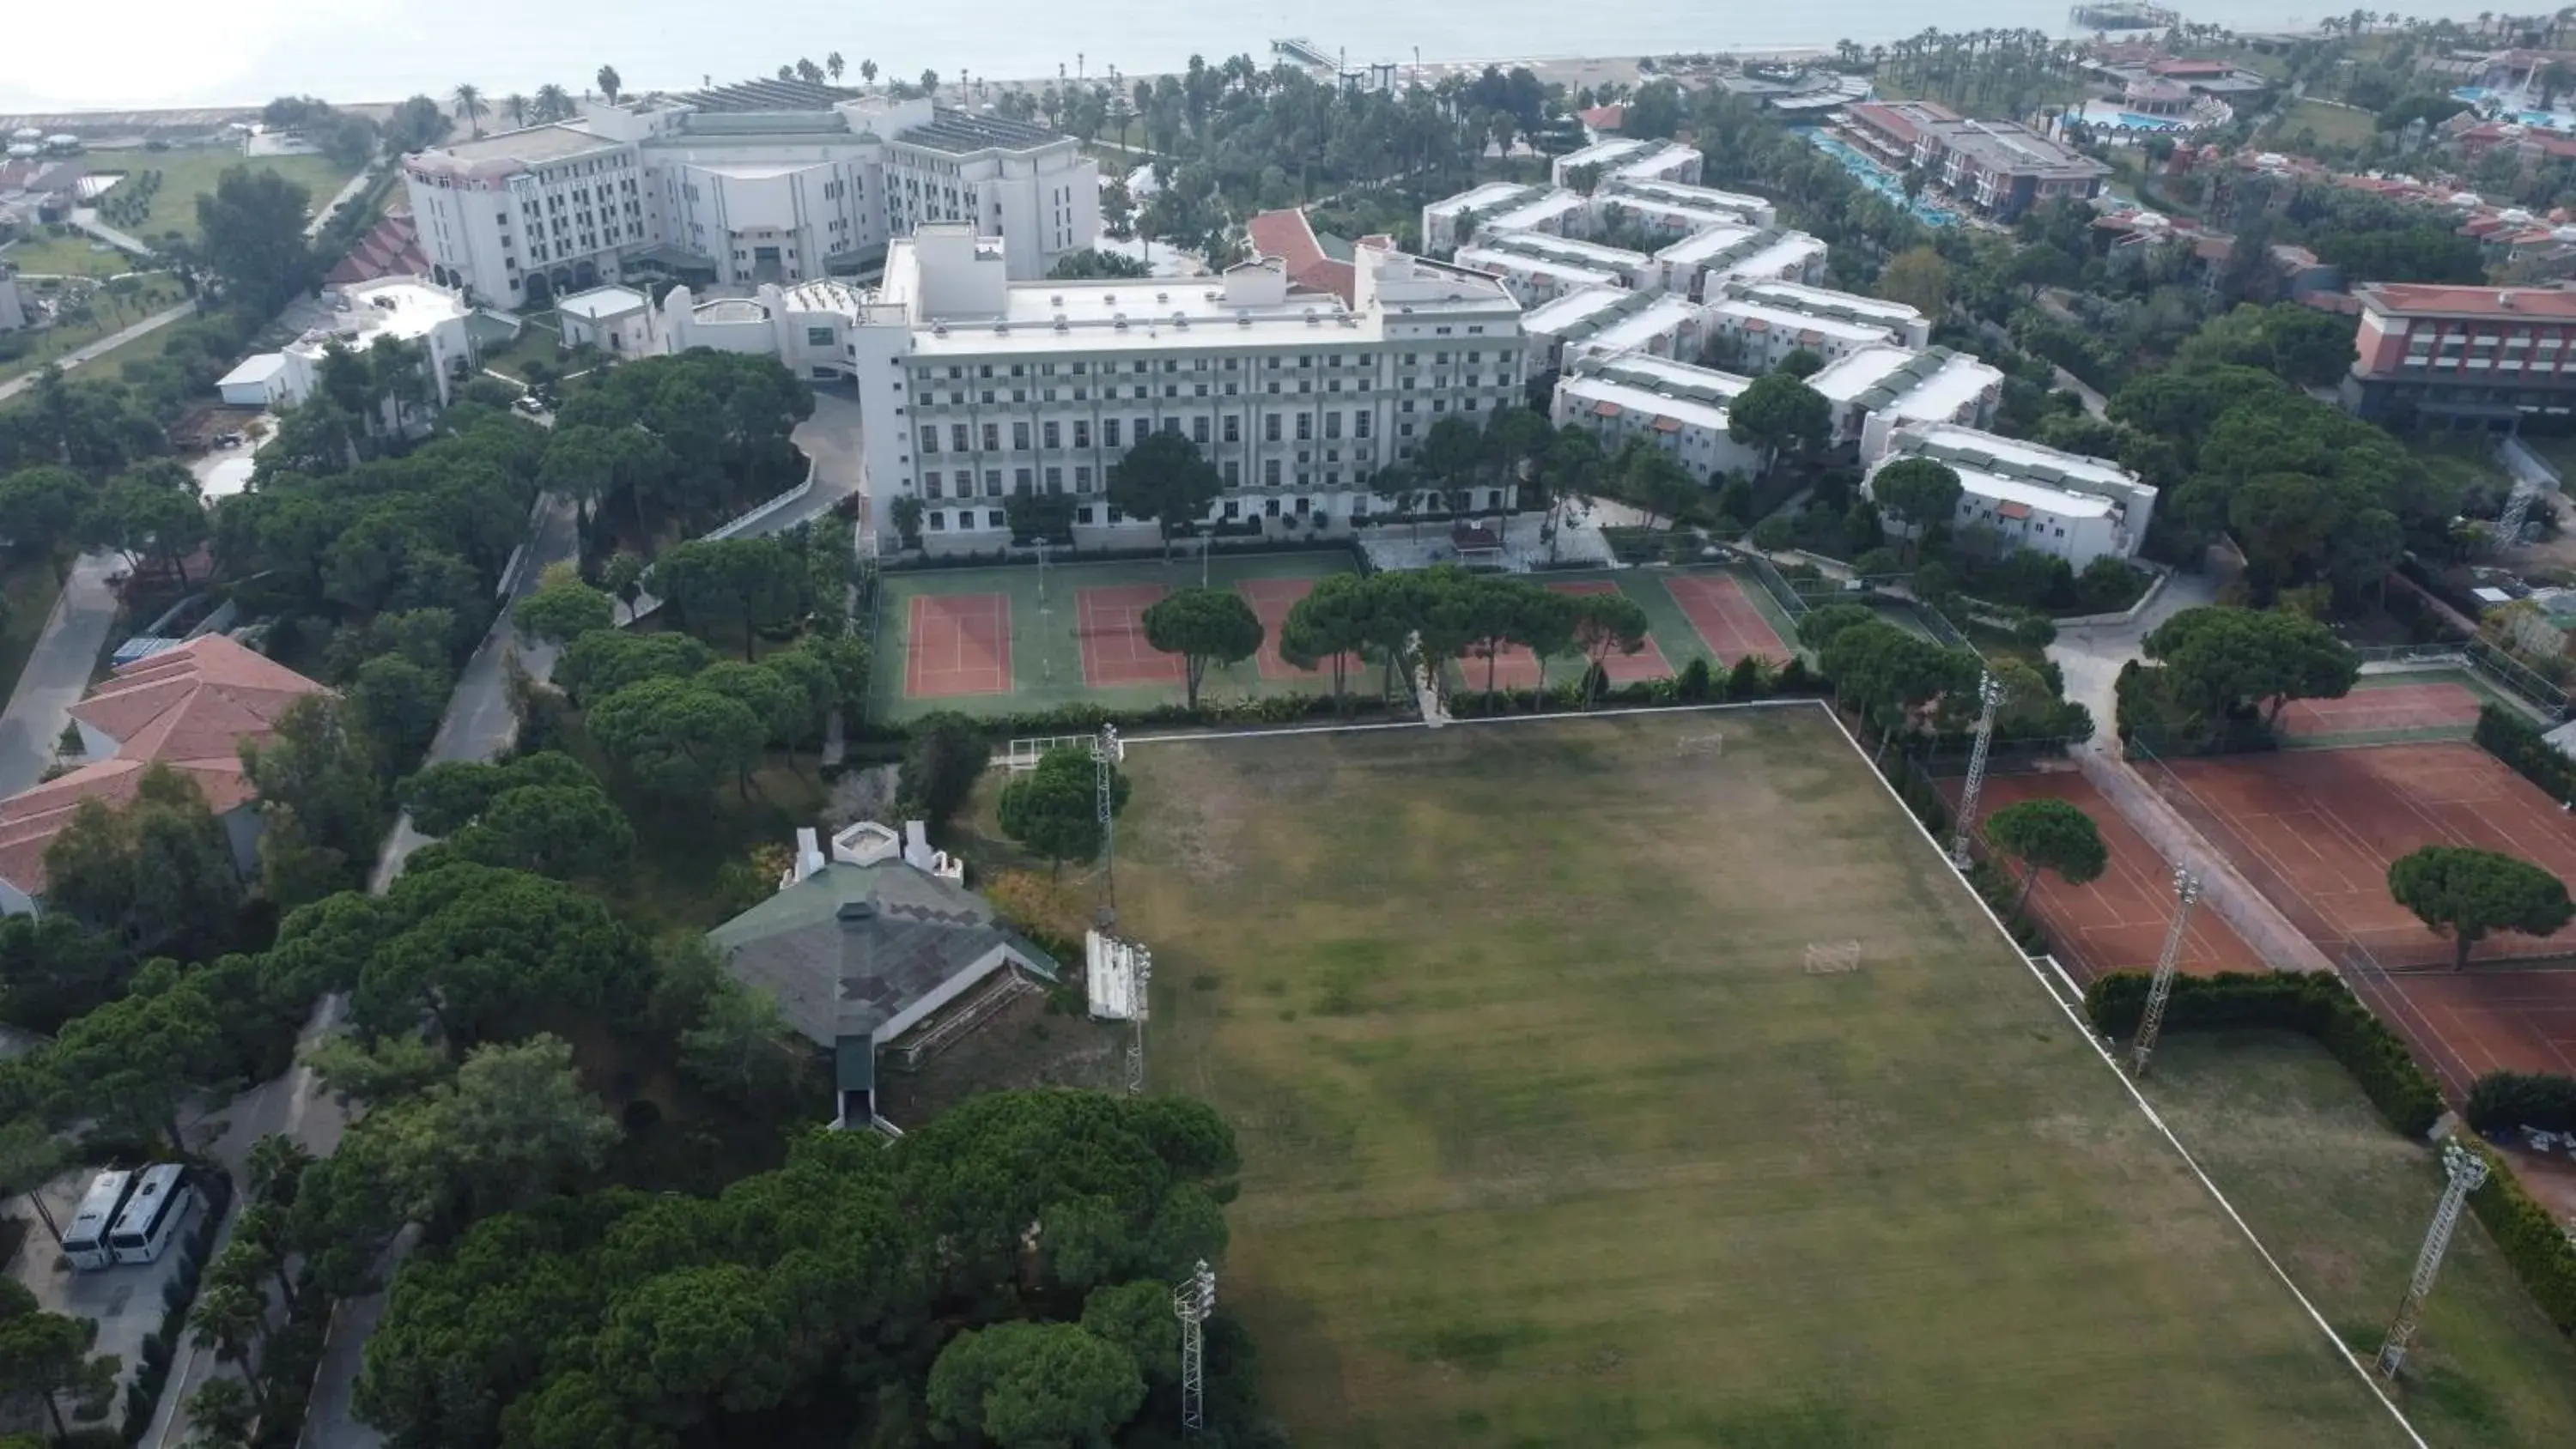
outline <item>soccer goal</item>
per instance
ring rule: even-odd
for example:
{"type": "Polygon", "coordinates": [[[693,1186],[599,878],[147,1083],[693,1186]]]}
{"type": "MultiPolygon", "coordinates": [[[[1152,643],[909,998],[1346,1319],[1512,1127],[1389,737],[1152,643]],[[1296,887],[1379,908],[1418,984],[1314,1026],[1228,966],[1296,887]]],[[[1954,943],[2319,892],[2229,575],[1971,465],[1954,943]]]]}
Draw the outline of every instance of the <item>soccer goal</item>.
{"type": "Polygon", "coordinates": [[[1712,731],[1702,734],[1682,736],[1675,740],[1676,754],[1683,756],[1701,755],[1710,756],[1722,756],[1724,732],[1712,731]]]}
{"type": "Polygon", "coordinates": [[[1860,969],[1863,947],[1858,939],[1839,941],[1809,943],[1805,949],[1804,969],[1807,974],[1836,974],[1854,972],[1860,969]]]}
{"type": "Polygon", "coordinates": [[[1078,748],[1089,756],[1097,742],[1097,737],[1090,735],[1018,738],[1008,741],[1003,756],[1004,767],[1011,773],[1025,773],[1034,770],[1045,755],[1058,748],[1078,748]]]}

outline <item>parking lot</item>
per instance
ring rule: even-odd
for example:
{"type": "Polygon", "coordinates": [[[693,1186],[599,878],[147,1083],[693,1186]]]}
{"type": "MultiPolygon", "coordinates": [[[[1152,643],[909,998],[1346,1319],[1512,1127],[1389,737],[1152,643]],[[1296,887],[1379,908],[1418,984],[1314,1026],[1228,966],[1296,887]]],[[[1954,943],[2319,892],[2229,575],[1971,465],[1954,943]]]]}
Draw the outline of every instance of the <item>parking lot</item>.
{"type": "MultiPolygon", "coordinates": [[[[64,1261],[57,1243],[41,1221],[32,1223],[20,1250],[7,1267],[7,1275],[27,1286],[45,1310],[97,1320],[101,1328],[94,1352],[116,1354],[121,1362],[117,1384],[118,1404],[137,1370],[145,1340],[160,1326],[164,1312],[163,1292],[184,1256],[180,1250],[192,1230],[196,1215],[204,1210],[201,1200],[175,1235],[173,1245],[158,1261],[145,1265],[122,1265],[96,1271],[76,1272],[64,1261]]],[[[86,1168],[49,1183],[43,1193],[46,1207],[57,1224],[69,1224],[95,1171],[86,1168]]],[[[5,1210],[13,1216],[34,1217],[23,1200],[12,1200],[5,1210]]]]}

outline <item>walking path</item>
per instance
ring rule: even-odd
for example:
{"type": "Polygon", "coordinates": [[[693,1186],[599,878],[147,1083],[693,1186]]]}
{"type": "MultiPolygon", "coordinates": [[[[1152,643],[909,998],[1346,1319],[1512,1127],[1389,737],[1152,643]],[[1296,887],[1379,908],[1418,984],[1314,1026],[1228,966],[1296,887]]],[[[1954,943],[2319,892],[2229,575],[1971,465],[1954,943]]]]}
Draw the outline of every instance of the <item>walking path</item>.
{"type": "Polygon", "coordinates": [[[87,686],[117,609],[116,600],[108,580],[121,563],[121,555],[101,552],[77,559],[0,716],[0,796],[12,795],[38,783],[55,758],[55,744],[87,686]]]}
{"type": "Polygon", "coordinates": [[[88,234],[133,255],[149,258],[155,254],[149,245],[127,233],[99,221],[96,208],[74,208],[71,214],[72,225],[88,234]]]}

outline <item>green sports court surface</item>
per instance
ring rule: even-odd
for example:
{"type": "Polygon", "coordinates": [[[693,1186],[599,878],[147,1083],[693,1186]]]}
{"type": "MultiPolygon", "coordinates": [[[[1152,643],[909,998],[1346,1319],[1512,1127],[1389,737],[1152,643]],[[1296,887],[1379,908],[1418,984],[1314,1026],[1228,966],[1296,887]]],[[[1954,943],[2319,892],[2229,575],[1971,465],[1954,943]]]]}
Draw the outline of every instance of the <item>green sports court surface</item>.
{"type": "MultiPolygon", "coordinates": [[[[1201,561],[1186,557],[1169,564],[1156,560],[907,571],[884,575],[876,636],[875,719],[900,722],[940,708],[987,716],[1031,712],[1083,701],[1126,711],[1179,702],[1184,696],[1181,660],[1154,650],[1144,637],[1140,616],[1168,591],[1200,583],[1201,561]]],[[[1792,654],[1788,618],[1756,582],[1727,570],[1677,571],[1656,569],[1541,574],[1548,587],[1575,594],[1619,591],[1639,603],[1650,623],[1647,646],[1634,656],[1614,656],[1606,667],[1614,684],[1662,677],[1701,657],[1722,668],[1749,653],[1783,662],[1792,654]]],[[[1329,672],[1296,669],[1278,658],[1274,638],[1289,610],[1321,577],[1354,569],[1352,557],[1333,551],[1224,557],[1208,560],[1208,582],[1243,593],[1270,635],[1254,658],[1209,671],[1201,696],[1221,700],[1329,689],[1329,672]]],[[[1540,682],[1539,664],[1525,650],[1507,649],[1491,663],[1495,683],[1524,689],[1540,682]]],[[[1463,686],[1481,688],[1489,671],[1481,656],[1461,670],[1463,686]]],[[[1549,681],[1573,677],[1575,661],[1550,661],[1549,681]]]]}

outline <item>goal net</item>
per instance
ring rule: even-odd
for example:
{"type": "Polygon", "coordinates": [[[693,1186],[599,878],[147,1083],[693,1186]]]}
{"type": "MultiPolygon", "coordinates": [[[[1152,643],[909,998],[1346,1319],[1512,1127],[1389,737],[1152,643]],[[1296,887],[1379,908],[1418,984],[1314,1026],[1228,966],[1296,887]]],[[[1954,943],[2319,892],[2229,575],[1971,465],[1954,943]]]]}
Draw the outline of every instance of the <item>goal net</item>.
{"type": "Polygon", "coordinates": [[[1724,740],[1723,732],[1712,731],[1702,734],[1682,736],[1675,740],[1676,754],[1685,756],[1694,755],[1721,756],[1724,740]]]}
{"type": "Polygon", "coordinates": [[[1805,949],[1804,969],[1807,974],[1837,974],[1857,971],[1861,966],[1862,948],[1860,940],[1850,939],[1845,941],[1809,943],[1805,949]]]}

